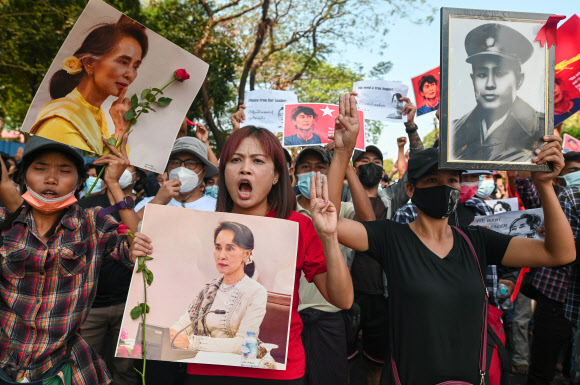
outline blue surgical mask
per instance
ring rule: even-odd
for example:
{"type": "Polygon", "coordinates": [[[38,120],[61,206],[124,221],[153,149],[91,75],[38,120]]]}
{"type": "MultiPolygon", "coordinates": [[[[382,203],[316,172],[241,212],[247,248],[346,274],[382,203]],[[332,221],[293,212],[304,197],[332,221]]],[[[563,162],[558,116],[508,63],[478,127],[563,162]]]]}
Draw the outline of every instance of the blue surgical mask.
{"type": "Polygon", "coordinates": [[[206,186],[205,189],[205,194],[214,198],[217,199],[218,193],[218,185],[214,185],[210,186],[206,186]]]}
{"type": "MultiPolygon", "coordinates": [[[[89,190],[93,185],[97,179],[97,177],[89,176],[86,180],[84,190],[85,194],[87,194],[89,190]]],[[[103,187],[102,180],[99,179],[97,183],[91,193],[91,194],[100,192],[101,191],[103,187]]]]}
{"type": "Polygon", "coordinates": [[[580,185],[580,171],[576,171],[568,174],[561,177],[558,177],[564,179],[566,183],[566,187],[572,187],[580,185]]]}
{"type": "Polygon", "coordinates": [[[312,176],[316,176],[316,172],[308,172],[306,173],[298,174],[297,177],[298,178],[297,185],[302,195],[309,199],[310,199],[311,178],[312,176]]]}
{"type": "Polygon", "coordinates": [[[493,180],[483,180],[483,176],[480,176],[480,181],[479,181],[477,190],[475,195],[480,198],[486,198],[491,195],[495,188],[495,184],[493,180]]]}

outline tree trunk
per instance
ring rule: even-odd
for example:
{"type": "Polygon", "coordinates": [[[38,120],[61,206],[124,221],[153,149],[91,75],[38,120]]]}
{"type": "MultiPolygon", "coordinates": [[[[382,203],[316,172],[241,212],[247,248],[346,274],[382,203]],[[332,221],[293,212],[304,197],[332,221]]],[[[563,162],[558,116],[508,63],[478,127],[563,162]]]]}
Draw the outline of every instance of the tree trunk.
{"type": "Polygon", "coordinates": [[[258,26],[256,34],[256,39],[253,47],[249,54],[247,55],[240,78],[240,82],[238,88],[238,106],[244,103],[245,89],[249,73],[253,63],[261,48],[269,26],[271,21],[268,17],[268,13],[270,2],[269,0],[264,0],[262,7],[262,18],[258,26]]]}
{"type": "Polygon", "coordinates": [[[201,97],[202,95],[203,104],[202,108],[204,117],[208,127],[212,132],[218,149],[220,153],[223,148],[225,142],[221,134],[221,130],[217,126],[213,118],[213,115],[210,108],[210,102],[209,93],[207,88],[207,84],[205,80],[200,89],[201,97]]]}

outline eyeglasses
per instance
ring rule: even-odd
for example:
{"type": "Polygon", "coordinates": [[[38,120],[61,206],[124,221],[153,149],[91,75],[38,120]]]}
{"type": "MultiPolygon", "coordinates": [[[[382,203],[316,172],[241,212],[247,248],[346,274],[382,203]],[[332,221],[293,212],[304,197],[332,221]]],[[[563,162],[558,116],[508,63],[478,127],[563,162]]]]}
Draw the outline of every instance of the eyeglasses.
{"type": "Polygon", "coordinates": [[[190,159],[184,161],[179,159],[170,159],[168,163],[168,166],[172,168],[176,168],[181,166],[182,165],[183,165],[187,168],[192,170],[197,168],[198,166],[203,165],[203,162],[190,159]]]}

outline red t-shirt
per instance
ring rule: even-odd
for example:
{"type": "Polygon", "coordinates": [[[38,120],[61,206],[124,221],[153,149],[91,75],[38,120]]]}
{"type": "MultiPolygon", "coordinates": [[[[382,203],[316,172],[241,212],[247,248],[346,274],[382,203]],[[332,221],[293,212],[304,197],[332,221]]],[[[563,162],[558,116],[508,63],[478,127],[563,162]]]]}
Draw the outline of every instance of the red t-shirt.
{"type": "MultiPolygon", "coordinates": [[[[203,364],[188,364],[187,373],[193,375],[203,375],[258,378],[267,379],[291,380],[303,377],[305,372],[305,355],[301,338],[302,322],[297,310],[299,302],[298,290],[301,272],[304,272],[306,278],[310,283],[315,275],[326,272],[326,266],[321,242],[315,230],[310,218],[293,211],[288,219],[299,224],[299,232],[297,252],[294,293],[292,305],[290,331],[288,349],[286,370],[275,370],[203,364]]],[[[275,212],[271,211],[265,217],[274,217],[275,212]]]]}

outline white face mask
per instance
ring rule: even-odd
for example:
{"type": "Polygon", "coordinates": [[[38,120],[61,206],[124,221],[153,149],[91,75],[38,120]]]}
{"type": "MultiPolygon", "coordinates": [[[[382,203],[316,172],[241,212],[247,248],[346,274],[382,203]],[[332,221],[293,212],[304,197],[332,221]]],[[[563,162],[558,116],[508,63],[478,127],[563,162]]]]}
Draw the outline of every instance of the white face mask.
{"type": "Polygon", "coordinates": [[[199,185],[201,181],[198,174],[193,171],[181,166],[170,171],[168,175],[169,179],[175,179],[180,180],[181,184],[180,193],[186,193],[190,192],[195,189],[199,185]]]}
{"type": "Polygon", "coordinates": [[[119,179],[119,182],[120,188],[124,190],[126,188],[133,183],[133,176],[136,172],[131,173],[131,172],[126,169],[123,173],[119,179]]]}

